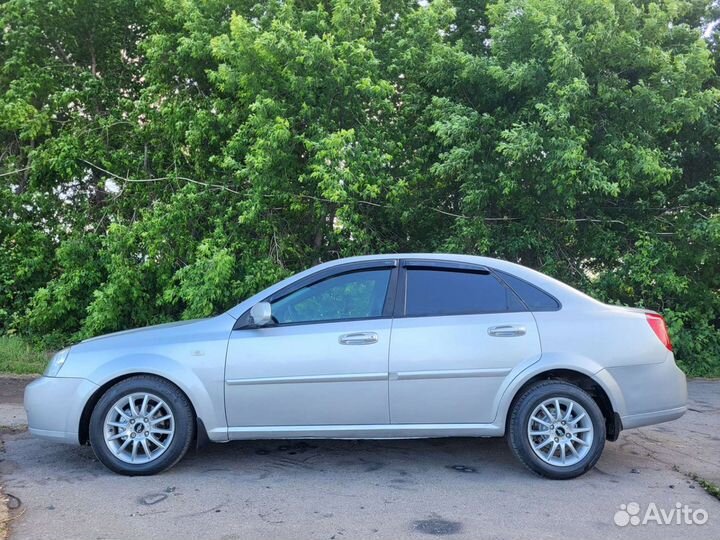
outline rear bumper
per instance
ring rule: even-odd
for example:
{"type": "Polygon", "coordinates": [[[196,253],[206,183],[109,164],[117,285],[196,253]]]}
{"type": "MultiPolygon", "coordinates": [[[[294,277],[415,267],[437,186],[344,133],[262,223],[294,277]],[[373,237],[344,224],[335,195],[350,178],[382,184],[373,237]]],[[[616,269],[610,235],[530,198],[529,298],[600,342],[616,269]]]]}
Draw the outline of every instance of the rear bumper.
{"type": "Polygon", "coordinates": [[[687,410],[687,405],[674,408],[631,415],[621,417],[622,425],[624,429],[628,429],[661,423],[674,420],[684,415],[687,410]]]}
{"type": "Polygon", "coordinates": [[[79,444],[78,430],[84,406],[92,395],[99,387],[90,381],[81,378],[41,377],[28,385],[25,390],[24,399],[24,404],[28,419],[28,429],[33,436],[44,439],[73,444],[79,444]]]}
{"type": "Polygon", "coordinates": [[[687,410],[687,384],[685,375],[676,365],[670,352],[665,361],[660,363],[617,367],[613,367],[602,370],[614,380],[617,390],[621,394],[620,399],[612,401],[623,404],[621,409],[615,411],[620,415],[623,429],[635,428],[674,420],[682,416],[687,410]]]}

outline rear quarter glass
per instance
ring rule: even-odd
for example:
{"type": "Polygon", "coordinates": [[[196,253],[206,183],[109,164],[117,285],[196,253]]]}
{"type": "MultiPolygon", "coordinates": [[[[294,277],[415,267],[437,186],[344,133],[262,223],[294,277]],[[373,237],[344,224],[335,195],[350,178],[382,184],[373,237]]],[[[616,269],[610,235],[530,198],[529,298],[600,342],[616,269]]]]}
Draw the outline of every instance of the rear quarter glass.
{"type": "Polygon", "coordinates": [[[560,302],[553,297],[539,288],[523,280],[503,271],[495,271],[522,300],[531,311],[555,311],[560,309],[560,302]]]}

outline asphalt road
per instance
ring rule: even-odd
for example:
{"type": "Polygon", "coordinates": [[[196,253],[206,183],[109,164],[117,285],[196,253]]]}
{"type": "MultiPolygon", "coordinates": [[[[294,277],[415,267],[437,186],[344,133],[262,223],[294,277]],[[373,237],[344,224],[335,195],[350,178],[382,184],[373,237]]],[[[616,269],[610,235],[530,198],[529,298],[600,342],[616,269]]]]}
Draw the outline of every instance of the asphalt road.
{"type": "MultiPolygon", "coordinates": [[[[623,433],[618,443],[609,443],[596,469],[573,481],[548,481],[532,475],[511,458],[503,440],[448,439],[397,441],[262,441],[214,445],[189,455],[171,471],[151,478],[126,478],[109,473],[94,457],[91,448],[58,445],[31,439],[25,430],[20,398],[25,381],[0,379],[0,422],[3,427],[0,475],[12,509],[11,539],[125,539],[129,538],[280,539],[464,538],[584,538],[688,538],[717,540],[720,536],[720,503],[684,474],[693,472],[720,485],[720,382],[694,381],[690,384],[691,410],[680,421],[623,433]],[[667,514],[679,504],[707,512],[706,524],[615,524],[616,513],[631,502],[639,504],[641,519],[651,502],[667,514]]],[[[632,516],[621,511],[617,519],[626,521],[632,516]]]]}

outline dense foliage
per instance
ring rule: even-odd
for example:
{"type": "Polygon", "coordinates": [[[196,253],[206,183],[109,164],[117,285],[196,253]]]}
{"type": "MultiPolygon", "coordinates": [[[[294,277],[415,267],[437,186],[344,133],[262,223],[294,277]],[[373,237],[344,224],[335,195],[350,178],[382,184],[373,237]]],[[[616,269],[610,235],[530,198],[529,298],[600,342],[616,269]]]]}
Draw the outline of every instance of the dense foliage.
{"type": "Polygon", "coordinates": [[[51,347],[94,334],[173,319],[205,316],[224,309],[279,278],[325,259],[372,252],[447,251],[490,255],[513,260],[558,277],[603,300],[660,309],[669,320],[679,359],[691,374],[720,374],[720,57],[712,24],[720,10],[709,0],[265,0],[5,0],[0,11],[0,332],[18,333],[51,347]]]}

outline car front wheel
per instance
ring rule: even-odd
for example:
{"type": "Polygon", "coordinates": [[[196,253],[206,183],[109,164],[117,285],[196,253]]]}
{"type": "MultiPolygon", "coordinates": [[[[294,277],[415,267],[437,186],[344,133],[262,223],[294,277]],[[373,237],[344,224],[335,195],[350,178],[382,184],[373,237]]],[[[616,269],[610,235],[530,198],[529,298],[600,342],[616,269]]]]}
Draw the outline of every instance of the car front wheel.
{"type": "Polygon", "coordinates": [[[508,442],[514,454],[529,469],[545,477],[556,479],[570,479],[585,473],[595,465],[603,451],[606,433],[604,417],[598,405],[588,393],[573,384],[559,381],[543,381],[530,387],[519,397],[510,413],[507,436],[508,442]]]}
{"type": "Polygon", "coordinates": [[[170,468],[182,458],[191,444],[194,434],[194,417],[191,405],[185,395],[173,384],[162,378],[144,375],[131,377],[116,384],[106,391],[94,408],[90,421],[90,441],[95,454],[104,465],[115,472],[130,476],[155,474],[170,468]]]}

